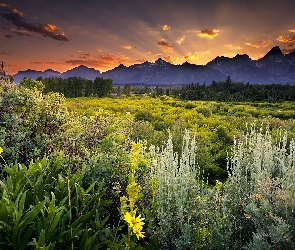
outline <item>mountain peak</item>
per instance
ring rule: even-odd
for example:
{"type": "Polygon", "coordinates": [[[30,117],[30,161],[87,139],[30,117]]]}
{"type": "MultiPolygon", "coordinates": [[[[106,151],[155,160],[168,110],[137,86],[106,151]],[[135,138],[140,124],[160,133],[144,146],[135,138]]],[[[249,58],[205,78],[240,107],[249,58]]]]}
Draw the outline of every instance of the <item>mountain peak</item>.
{"type": "Polygon", "coordinates": [[[191,66],[195,66],[195,65],[190,63],[187,61],[186,61],[180,66],[187,66],[185,67],[191,66]]]}
{"type": "Polygon", "coordinates": [[[162,58],[158,58],[155,62],[157,63],[158,62],[165,62],[162,58]]]}
{"type": "Polygon", "coordinates": [[[115,68],[127,68],[124,64],[120,64],[115,68]]]}
{"type": "Polygon", "coordinates": [[[47,69],[43,72],[46,73],[61,73],[57,71],[52,69],[47,69]]]}
{"type": "Polygon", "coordinates": [[[279,46],[275,46],[270,50],[272,51],[276,51],[281,52],[281,50],[279,46]]]}
{"type": "Polygon", "coordinates": [[[272,48],[264,57],[264,58],[266,57],[270,57],[270,58],[274,56],[284,56],[279,46],[276,46],[272,48]]]}
{"type": "Polygon", "coordinates": [[[246,59],[250,59],[250,57],[246,54],[238,54],[233,58],[241,58],[246,59]]]}
{"type": "Polygon", "coordinates": [[[165,64],[169,64],[169,63],[161,58],[158,58],[155,62],[155,64],[161,65],[162,63],[162,65],[165,64]]]}
{"type": "Polygon", "coordinates": [[[93,68],[88,68],[88,67],[84,65],[80,65],[72,69],[91,69],[93,68]]]}

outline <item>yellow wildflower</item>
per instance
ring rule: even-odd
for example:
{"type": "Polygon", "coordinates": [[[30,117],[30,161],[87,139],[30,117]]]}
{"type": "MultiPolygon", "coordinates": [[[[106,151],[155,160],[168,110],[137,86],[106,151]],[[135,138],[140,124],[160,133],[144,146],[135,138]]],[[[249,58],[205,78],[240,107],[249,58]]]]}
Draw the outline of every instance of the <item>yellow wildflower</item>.
{"type": "Polygon", "coordinates": [[[261,194],[254,194],[254,198],[257,200],[259,200],[261,198],[261,194]]]}
{"type": "Polygon", "coordinates": [[[145,233],[140,230],[142,230],[142,226],[140,225],[136,225],[133,227],[133,231],[137,238],[138,240],[141,236],[142,238],[145,237],[144,234],[145,233]]]}
{"type": "Polygon", "coordinates": [[[1,148],[0,146],[0,156],[2,154],[3,150],[2,146],[1,148]]]}
{"type": "Polygon", "coordinates": [[[144,222],[141,222],[145,219],[144,218],[140,218],[141,216],[140,214],[137,218],[135,215],[133,216],[128,212],[127,211],[124,217],[125,221],[130,225],[128,226],[132,228],[136,226],[138,227],[140,226],[141,228],[143,224],[144,226],[144,222]]]}

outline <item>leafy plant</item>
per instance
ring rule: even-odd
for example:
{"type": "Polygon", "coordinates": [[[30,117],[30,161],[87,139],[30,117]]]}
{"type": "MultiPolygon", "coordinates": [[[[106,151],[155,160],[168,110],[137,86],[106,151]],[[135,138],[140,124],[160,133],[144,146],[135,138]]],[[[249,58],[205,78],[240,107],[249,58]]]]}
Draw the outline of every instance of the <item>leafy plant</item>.
{"type": "Polygon", "coordinates": [[[97,249],[107,247],[107,237],[108,231],[106,227],[106,222],[109,217],[104,215],[105,212],[103,207],[110,202],[102,199],[105,192],[102,185],[93,184],[86,188],[83,187],[83,179],[85,175],[85,167],[73,174],[68,171],[64,172],[57,158],[54,162],[49,162],[47,158],[30,163],[28,167],[24,165],[15,164],[12,166],[7,166],[3,169],[7,174],[6,180],[1,180],[0,197],[0,226],[0,240],[2,247],[14,249],[29,249],[28,246],[33,246],[37,249],[72,249],[76,248],[81,249],[88,249],[92,248],[97,249]]]}

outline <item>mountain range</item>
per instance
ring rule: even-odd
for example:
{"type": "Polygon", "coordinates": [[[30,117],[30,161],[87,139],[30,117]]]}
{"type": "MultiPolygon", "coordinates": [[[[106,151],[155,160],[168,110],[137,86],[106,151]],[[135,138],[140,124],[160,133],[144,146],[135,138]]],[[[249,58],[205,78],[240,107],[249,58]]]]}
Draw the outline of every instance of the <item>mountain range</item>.
{"type": "Polygon", "coordinates": [[[285,83],[295,84],[295,51],[288,54],[284,55],[279,47],[275,46],[265,56],[257,60],[252,60],[247,54],[239,55],[239,54],[232,58],[223,56],[219,56],[205,65],[197,65],[186,62],[181,65],[174,65],[159,58],[156,62],[146,62],[127,67],[121,64],[113,69],[102,73],[100,71],[81,65],[63,73],[50,69],[43,71],[30,70],[20,71],[12,77],[17,85],[24,77],[34,79],[40,76],[44,78],[51,77],[56,77],[67,78],[75,76],[93,80],[97,77],[109,78],[112,79],[114,84],[124,84],[129,83],[134,84],[157,85],[176,85],[192,83],[204,83],[209,84],[213,81],[225,81],[229,75],[232,81],[256,84],[263,84],[274,83],[287,84],[285,83]]]}

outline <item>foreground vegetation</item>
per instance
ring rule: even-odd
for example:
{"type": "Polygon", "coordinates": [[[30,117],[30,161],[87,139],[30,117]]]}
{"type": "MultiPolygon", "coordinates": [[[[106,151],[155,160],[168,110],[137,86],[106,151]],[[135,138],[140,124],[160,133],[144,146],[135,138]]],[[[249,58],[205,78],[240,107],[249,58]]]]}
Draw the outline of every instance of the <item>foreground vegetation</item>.
{"type": "Polygon", "coordinates": [[[295,166],[294,121],[292,117],[293,103],[232,103],[196,101],[184,102],[170,97],[152,98],[145,96],[115,99],[105,98],[91,98],[65,99],[62,94],[50,92],[42,95],[43,86],[40,82],[29,80],[17,86],[1,80],[0,113],[1,124],[0,147],[1,180],[0,185],[0,244],[2,249],[295,249],[295,216],[294,212],[295,194],[295,166]]]}

